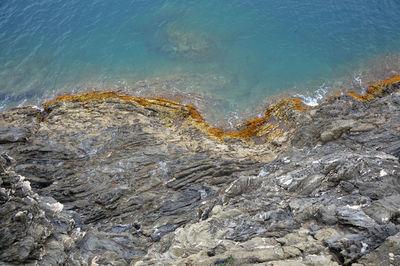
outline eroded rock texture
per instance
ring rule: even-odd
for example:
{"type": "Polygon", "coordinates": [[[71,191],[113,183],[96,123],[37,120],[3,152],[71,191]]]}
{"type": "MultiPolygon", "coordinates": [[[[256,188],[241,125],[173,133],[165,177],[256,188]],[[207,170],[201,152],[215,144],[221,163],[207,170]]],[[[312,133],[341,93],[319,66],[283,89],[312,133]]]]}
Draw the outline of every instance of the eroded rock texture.
{"type": "Polygon", "coordinates": [[[386,87],[382,96],[370,102],[359,101],[349,96],[334,97],[319,106],[295,116],[290,123],[297,126],[285,133],[283,140],[254,145],[236,139],[221,141],[210,139],[198,128],[187,122],[177,109],[156,108],[118,99],[107,99],[83,102],[61,101],[47,106],[48,114],[29,107],[8,110],[0,114],[0,263],[7,265],[31,264],[42,265],[267,265],[398,265],[400,257],[400,97],[398,83],[386,87]]]}

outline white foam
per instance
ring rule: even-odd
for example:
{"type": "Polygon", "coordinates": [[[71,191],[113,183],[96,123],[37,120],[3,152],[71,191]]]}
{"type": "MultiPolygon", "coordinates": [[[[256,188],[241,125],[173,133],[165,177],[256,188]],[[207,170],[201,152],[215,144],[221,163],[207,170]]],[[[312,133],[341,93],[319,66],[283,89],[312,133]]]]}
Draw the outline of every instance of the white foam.
{"type": "Polygon", "coordinates": [[[23,107],[27,101],[27,99],[24,99],[19,105],[18,103],[18,107],[23,107]]]}
{"type": "Polygon", "coordinates": [[[10,97],[6,96],[5,99],[4,99],[2,104],[0,104],[0,111],[5,110],[7,106],[6,107],[6,102],[8,102],[9,98],[10,97]]]}
{"type": "Polygon", "coordinates": [[[353,79],[354,77],[355,84],[357,84],[357,88],[361,90],[361,94],[362,94],[366,93],[366,89],[363,84],[362,78],[363,74],[361,72],[357,74],[354,74],[354,75],[353,79]]]}
{"type": "Polygon", "coordinates": [[[329,88],[324,84],[323,84],[315,91],[310,93],[310,92],[305,93],[307,94],[296,94],[293,96],[300,98],[304,104],[311,106],[315,106],[317,105],[325,99],[329,88]]]}
{"type": "Polygon", "coordinates": [[[231,112],[228,116],[228,122],[230,127],[233,128],[235,127],[235,121],[238,121],[239,120],[239,116],[237,112],[233,111],[235,112],[231,112]]]}

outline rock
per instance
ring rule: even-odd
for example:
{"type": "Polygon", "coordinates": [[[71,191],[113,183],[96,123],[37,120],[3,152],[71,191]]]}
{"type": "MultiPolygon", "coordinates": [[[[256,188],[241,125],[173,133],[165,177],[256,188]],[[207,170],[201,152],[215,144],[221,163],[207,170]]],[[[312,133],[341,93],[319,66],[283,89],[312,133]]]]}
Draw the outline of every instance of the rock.
{"type": "Polygon", "coordinates": [[[322,256],[314,255],[310,255],[305,258],[305,264],[308,265],[314,266],[321,265],[337,266],[340,265],[336,262],[332,262],[332,257],[330,256],[322,256]]]}
{"type": "Polygon", "coordinates": [[[377,262],[379,262],[379,265],[385,266],[396,265],[400,265],[400,233],[397,233],[396,235],[388,237],[382,245],[378,248],[365,256],[358,261],[362,265],[369,266],[376,265],[377,262]]]}
{"type": "MultiPolygon", "coordinates": [[[[247,139],[237,139],[233,133],[223,141],[217,137],[221,132],[206,125],[190,106],[159,99],[133,99],[128,96],[108,97],[106,92],[85,94],[74,98],[62,97],[55,101],[44,104],[45,112],[29,107],[7,110],[0,114],[0,264],[11,265],[31,264],[42,265],[222,265],[348,265],[358,263],[362,265],[399,265],[400,199],[400,129],[400,96],[398,82],[384,85],[378,98],[361,101],[347,95],[332,98],[311,110],[293,110],[296,101],[281,101],[290,105],[267,109],[279,118],[290,118],[290,125],[262,122],[265,129],[273,127],[285,137],[255,145],[247,139]]],[[[257,138],[263,138],[262,131],[257,131],[257,138]]]]}
{"type": "Polygon", "coordinates": [[[340,121],[335,121],[330,124],[328,129],[322,132],[320,137],[323,142],[327,142],[338,138],[346,131],[351,129],[356,123],[354,120],[338,120],[340,121]]]}
{"type": "Polygon", "coordinates": [[[9,127],[4,127],[0,128],[0,143],[18,142],[22,142],[26,141],[30,134],[24,127],[19,128],[9,127]]]}
{"type": "Polygon", "coordinates": [[[400,215],[400,211],[398,207],[400,204],[400,194],[395,194],[388,197],[383,198],[374,202],[368,206],[364,207],[365,214],[367,214],[378,223],[383,224],[392,223],[396,224],[400,224],[400,220],[399,219],[400,215]]]}
{"type": "MultiPolygon", "coordinates": [[[[19,264],[28,262],[46,264],[62,264],[66,262],[66,251],[74,245],[74,240],[62,241],[59,240],[66,238],[70,239],[67,235],[74,226],[73,220],[70,214],[59,208],[54,213],[54,207],[62,205],[51,198],[45,198],[38,195],[33,192],[28,181],[24,181],[23,177],[10,170],[6,170],[1,173],[2,180],[8,180],[1,185],[8,185],[1,188],[2,197],[0,203],[0,223],[1,225],[0,236],[2,240],[0,244],[0,261],[3,263],[19,264]],[[48,205],[50,201],[54,205],[48,205]]],[[[3,154],[2,157],[11,158],[3,154]]]]}
{"type": "Polygon", "coordinates": [[[340,237],[340,233],[338,233],[338,231],[332,228],[327,228],[319,230],[318,230],[314,236],[317,240],[324,242],[330,241],[331,240],[335,238],[339,238],[340,237]]]}
{"type": "Polygon", "coordinates": [[[247,191],[252,189],[256,189],[261,183],[261,182],[260,178],[253,176],[249,176],[251,177],[241,177],[236,180],[230,184],[230,185],[227,189],[226,187],[225,193],[227,197],[234,197],[239,195],[247,191]]]}
{"type": "Polygon", "coordinates": [[[198,32],[185,30],[181,28],[174,24],[168,24],[165,28],[165,33],[167,41],[167,45],[163,46],[162,51],[163,51],[174,57],[194,61],[207,61],[211,59],[218,54],[218,49],[216,40],[210,34],[203,32],[198,32]]]}

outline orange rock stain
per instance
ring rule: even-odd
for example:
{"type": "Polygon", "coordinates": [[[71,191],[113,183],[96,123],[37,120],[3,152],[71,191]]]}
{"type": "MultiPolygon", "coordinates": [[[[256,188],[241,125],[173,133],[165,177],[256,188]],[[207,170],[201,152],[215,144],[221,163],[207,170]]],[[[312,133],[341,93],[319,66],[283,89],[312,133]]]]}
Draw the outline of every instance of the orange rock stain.
{"type": "Polygon", "coordinates": [[[370,101],[382,95],[383,89],[384,89],[394,83],[400,82],[400,75],[396,75],[396,76],[381,82],[377,82],[370,86],[367,90],[365,94],[361,95],[354,93],[348,93],[345,95],[348,95],[358,100],[363,101],[370,101]]]}
{"type": "MultiPolygon", "coordinates": [[[[112,91],[95,91],[76,95],[66,95],[60,96],[51,101],[43,103],[44,109],[50,113],[53,105],[66,101],[86,103],[91,102],[103,102],[109,99],[115,99],[132,102],[144,108],[150,107],[154,109],[171,113],[171,117],[185,121],[190,125],[194,126],[209,136],[216,139],[223,140],[227,138],[236,139],[241,139],[245,141],[250,141],[257,138],[273,139],[282,135],[285,130],[281,129],[282,124],[290,124],[292,116],[295,112],[304,112],[312,107],[303,104],[299,98],[291,98],[283,99],[267,107],[264,115],[247,121],[238,127],[237,131],[229,131],[219,128],[215,128],[206,123],[204,119],[193,105],[185,104],[161,98],[148,98],[134,97],[126,94],[122,94],[112,91]]],[[[360,95],[353,93],[346,94],[358,100],[369,101],[377,97],[382,94],[382,90],[391,84],[400,81],[400,75],[396,76],[383,82],[378,82],[370,86],[364,95],[360,95]]]]}

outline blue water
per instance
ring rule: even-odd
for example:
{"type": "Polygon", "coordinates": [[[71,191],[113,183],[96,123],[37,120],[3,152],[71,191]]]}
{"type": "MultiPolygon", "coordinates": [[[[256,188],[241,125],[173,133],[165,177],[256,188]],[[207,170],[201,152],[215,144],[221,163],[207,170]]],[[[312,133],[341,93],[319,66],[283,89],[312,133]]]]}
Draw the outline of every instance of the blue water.
{"type": "MultiPolygon", "coordinates": [[[[197,105],[214,102],[208,112],[218,112],[222,118],[236,112],[254,109],[270,97],[287,93],[311,94],[324,84],[350,77],[363,68],[374,68],[367,63],[374,58],[383,57],[387,59],[400,53],[400,0],[337,0],[333,1],[319,0],[167,0],[26,0],[22,1],[0,0],[0,108],[22,104],[36,104],[55,95],[94,89],[120,89],[129,93],[145,95],[175,93],[189,95],[197,105]]],[[[399,70],[393,65],[393,73],[399,70]]]]}

